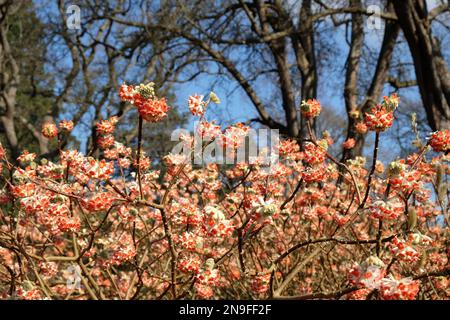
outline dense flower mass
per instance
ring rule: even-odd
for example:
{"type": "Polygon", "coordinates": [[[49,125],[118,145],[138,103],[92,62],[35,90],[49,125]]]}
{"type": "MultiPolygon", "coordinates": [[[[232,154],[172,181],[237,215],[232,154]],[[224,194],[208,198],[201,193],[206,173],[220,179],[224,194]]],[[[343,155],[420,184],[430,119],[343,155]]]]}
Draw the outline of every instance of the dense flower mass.
{"type": "Polygon", "coordinates": [[[355,285],[371,289],[378,289],[382,280],[386,273],[386,267],[383,261],[377,257],[371,256],[364,261],[361,265],[355,264],[349,271],[349,282],[355,285]]]}
{"type": "Polygon", "coordinates": [[[305,162],[311,165],[314,165],[322,163],[325,161],[326,155],[327,143],[323,140],[324,143],[320,145],[316,145],[311,142],[309,142],[305,143],[304,160],[305,162]]]}
{"type": "Polygon", "coordinates": [[[63,120],[59,123],[59,127],[61,131],[70,132],[73,130],[74,124],[72,121],[64,120],[63,120]]]}
{"type": "Polygon", "coordinates": [[[223,134],[221,137],[220,142],[227,148],[236,149],[244,143],[244,140],[247,135],[249,128],[242,124],[243,123],[238,123],[238,124],[231,126],[227,127],[223,134]]]}
{"type": "Polygon", "coordinates": [[[258,294],[263,294],[267,292],[269,290],[270,286],[270,274],[265,274],[267,275],[260,275],[255,277],[252,282],[252,291],[258,294]]]}
{"type": "Polygon", "coordinates": [[[150,122],[159,122],[167,116],[168,106],[166,102],[165,98],[158,99],[154,97],[153,99],[149,99],[142,103],[138,105],[138,111],[144,120],[150,122]]]}
{"type": "Polygon", "coordinates": [[[398,199],[390,199],[386,201],[382,200],[377,200],[369,205],[369,210],[372,216],[373,217],[379,219],[391,219],[389,220],[397,219],[404,211],[404,204],[398,199]]]}
{"type": "Polygon", "coordinates": [[[112,203],[112,201],[111,197],[108,193],[104,192],[105,193],[97,193],[93,195],[82,200],[82,204],[85,209],[89,212],[94,212],[105,211],[109,209],[112,203]]]}
{"type": "MultiPolygon", "coordinates": [[[[312,132],[304,139],[282,139],[274,149],[277,161],[265,164],[261,155],[254,161],[194,164],[194,153],[184,154],[174,152],[154,159],[149,150],[137,150],[116,132],[123,119],[114,116],[98,120],[94,129],[98,152],[85,154],[59,145],[55,157],[49,159],[25,150],[12,158],[7,148],[0,145],[0,170],[3,183],[0,193],[0,297],[7,299],[260,299],[294,296],[301,299],[324,297],[330,299],[449,299],[448,202],[448,131],[434,132],[426,144],[410,155],[385,164],[374,153],[370,159],[360,156],[341,162],[332,156],[333,131],[323,132],[319,140],[312,132]],[[73,280],[79,279],[79,286],[72,287],[73,280]]],[[[223,127],[207,116],[209,102],[219,103],[220,99],[213,93],[206,99],[200,95],[189,96],[187,108],[200,120],[193,133],[201,138],[200,149],[207,150],[215,143],[233,156],[246,149],[250,127],[241,123],[223,127]]],[[[138,86],[121,85],[119,98],[134,105],[144,121],[156,122],[167,116],[167,105],[164,99],[156,97],[153,83],[138,86]]],[[[376,138],[391,126],[400,99],[392,94],[366,114],[364,123],[358,110],[353,110],[357,132],[377,131],[376,138]]],[[[58,126],[45,124],[41,132],[45,137],[54,138],[72,131],[73,122],[64,119],[58,126]]],[[[319,116],[321,103],[314,99],[302,102],[301,113],[309,119],[319,116]]],[[[189,147],[195,146],[195,139],[185,132],[180,138],[180,144],[189,147]]],[[[347,139],[341,148],[353,148],[357,139],[347,139]]]]}
{"type": "Polygon", "coordinates": [[[96,132],[101,135],[104,135],[113,134],[115,129],[115,125],[118,121],[118,117],[115,116],[108,119],[104,120],[101,121],[96,124],[96,132]]]}
{"type": "Polygon", "coordinates": [[[411,263],[416,262],[420,259],[420,253],[412,247],[406,242],[401,240],[396,237],[395,236],[391,243],[389,243],[389,246],[392,252],[397,259],[411,263]]]}

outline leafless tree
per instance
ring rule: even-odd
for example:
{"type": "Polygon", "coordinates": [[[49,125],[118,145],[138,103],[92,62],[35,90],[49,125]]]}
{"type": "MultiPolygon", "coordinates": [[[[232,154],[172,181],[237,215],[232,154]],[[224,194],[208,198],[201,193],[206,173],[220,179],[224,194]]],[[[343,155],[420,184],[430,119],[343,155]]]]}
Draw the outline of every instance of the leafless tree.
{"type": "Polygon", "coordinates": [[[404,1],[394,1],[395,12],[398,18],[398,22],[401,27],[409,46],[413,60],[417,85],[418,85],[429,124],[432,130],[446,129],[450,129],[450,71],[441,51],[446,48],[441,48],[439,41],[432,31],[432,22],[441,14],[446,13],[448,27],[449,2],[446,0],[432,10],[428,11],[426,0],[406,0],[404,1]]]}
{"type": "MultiPolygon", "coordinates": [[[[343,67],[344,81],[340,94],[345,103],[347,126],[346,138],[356,138],[357,146],[341,155],[345,159],[361,154],[364,146],[364,137],[356,133],[355,125],[369,108],[378,102],[386,88],[397,90],[415,85],[419,87],[431,129],[448,128],[448,100],[449,76],[442,49],[430,26],[440,21],[440,17],[448,13],[448,2],[444,2],[429,12],[424,1],[381,1],[383,8],[379,14],[367,11],[368,0],[330,1],[308,0],[299,1],[269,0],[227,0],[216,2],[171,0],[158,2],[130,0],[117,1],[82,0],[77,3],[82,9],[81,30],[69,30],[65,24],[68,1],[58,0],[43,0],[40,10],[44,13],[46,28],[44,32],[48,46],[47,62],[57,84],[51,94],[54,100],[47,117],[56,121],[63,115],[73,118],[79,130],[88,136],[87,149],[96,152],[94,123],[100,119],[113,114],[123,117],[134,110],[117,100],[115,93],[123,81],[139,82],[153,80],[162,86],[158,89],[163,94],[170,92],[173,84],[190,81],[202,75],[216,75],[239,86],[256,110],[259,117],[250,120],[278,130],[284,135],[301,139],[305,136],[305,126],[298,109],[302,100],[317,97],[319,87],[329,82],[327,72],[333,64],[333,36],[339,31],[348,30],[348,53],[343,67]],[[405,79],[394,72],[393,60],[403,35],[411,51],[415,76],[405,79]],[[375,17],[384,20],[383,38],[377,51],[367,55],[367,19],[375,17]],[[362,69],[366,65],[375,66],[368,72],[362,69]]],[[[25,119],[18,119],[12,106],[19,74],[15,75],[14,58],[8,50],[8,37],[2,37],[2,114],[1,119],[10,148],[19,150],[14,128],[19,120],[33,132],[42,146],[41,153],[50,153],[34,124],[25,119]]],[[[19,2],[3,1],[2,12],[4,17],[10,14],[19,2]]],[[[125,140],[131,142],[135,134],[135,126],[127,123],[125,140]]]]}

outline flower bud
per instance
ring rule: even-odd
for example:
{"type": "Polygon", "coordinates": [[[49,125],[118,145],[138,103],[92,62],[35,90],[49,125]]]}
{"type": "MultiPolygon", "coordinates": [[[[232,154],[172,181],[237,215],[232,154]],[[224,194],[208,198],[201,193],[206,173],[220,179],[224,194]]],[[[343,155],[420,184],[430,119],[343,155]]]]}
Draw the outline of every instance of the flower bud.
{"type": "Polygon", "coordinates": [[[140,85],[136,87],[136,89],[141,96],[146,99],[150,99],[154,97],[155,96],[154,83],[152,82],[147,83],[149,84],[143,85],[145,84],[140,84],[140,85]]]}
{"type": "Polygon", "coordinates": [[[383,261],[376,256],[370,256],[364,261],[363,265],[367,266],[365,267],[372,266],[377,266],[382,268],[386,266],[385,265],[383,261]]]}
{"type": "Polygon", "coordinates": [[[390,163],[388,167],[388,177],[395,177],[405,170],[405,164],[399,161],[394,161],[390,163]]]}
{"type": "Polygon", "coordinates": [[[208,270],[213,270],[215,266],[215,263],[213,258],[208,258],[205,262],[205,269],[208,270]]]}
{"type": "Polygon", "coordinates": [[[382,103],[382,104],[386,109],[389,112],[391,112],[395,110],[398,106],[400,98],[398,97],[396,93],[395,93],[388,97],[386,96],[384,96],[384,100],[382,103]]]}
{"type": "Polygon", "coordinates": [[[272,216],[277,210],[277,206],[274,204],[265,204],[262,210],[263,216],[268,217],[268,216],[272,216]]]}
{"type": "Polygon", "coordinates": [[[355,119],[359,118],[360,114],[360,111],[356,109],[351,109],[349,113],[349,116],[354,119],[355,119]]]}
{"type": "Polygon", "coordinates": [[[48,123],[44,124],[41,131],[43,136],[49,139],[54,138],[58,135],[58,130],[55,124],[51,123],[48,123]]]}
{"type": "Polygon", "coordinates": [[[217,95],[213,92],[210,92],[210,99],[213,103],[220,104],[221,101],[220,100],[217,95]]]}

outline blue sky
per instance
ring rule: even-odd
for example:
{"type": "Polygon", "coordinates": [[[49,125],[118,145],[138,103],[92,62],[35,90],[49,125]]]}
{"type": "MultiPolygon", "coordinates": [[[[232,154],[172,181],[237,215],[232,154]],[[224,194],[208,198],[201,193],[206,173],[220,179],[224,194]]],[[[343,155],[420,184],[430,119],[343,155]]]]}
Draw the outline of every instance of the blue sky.
{"type": "MultiPolygon", "coordinates": [[[[255,109],[246,95],[232,78],[223,78],[213,86],[217,78],[210,75],[202,75],[190,82],[175,85],[176,102],[174,106],[187,111],[187,99],[189,95],[197,93],[207,95],[211,89],[215,91],[222,101],[220,105],[212,105],[207,115],[209,119],[217,118],[220,124],[226,125],[258,117],[255,109]]],[[[319,75],[318,99],[322,102],[324,110],[332,110],[346,118],[344,103],[342,95],[345,75],[344,65],[348,51],[348,47],[345,41],[345,29],[341,27],[328,34],[331,36],[321,39],[333,48],[334,54],[330,59],[322,63],[325,69],[324,73],[319,75]],[[327,72],[328,69],[333,71],[327,72]]],[[[383,30],[370,30],[366,29],[366,44],[368,49],[373,49],[376,55],[383,37],[383,30]]],[[[404,100],[420,101],[420,97],[416,88],[401,90],[400,95],[404,100]]],[[[395,142],[388,141],[381,146],[381,155],[387,160],[391,160],[395,153],[391,152],[393,147],[395,148],[395,142]]],[[[254,85],[256,90],[267,102],[275,87],[266,90],[266,84],[260,81],[254,85]]],[[[54,1],[38,0],[33,1],[46,10],[55,10],[54,1]]],[[[411,61],[409,49],[405,47],[397,49],[405,61],[411,61]]],[[[84,135],[88,133],[83,126],[79,126],[74,134],[82,140],[84,135]]],[[[374,65],[364,65],[362,71],[373,72],[374,65]]],[[[431,10],[437,4],[438,0],[427,0],[431,10]]],[[[58,63],[70,63],[70,59],[63,58],[58,63]]],[[[386,85],[384,94],[389,94],[389,87],[386,85]]],[[[370,138],[366,149],[371,149],[370,138]]],[[[278,115],[283,118],[280,106],[278,115]]],[[[196,118],[192,118],[191,125],[196,118]]],[[[372,1],[375,5],[378,1],[372,1]]]]}
{"type": "MultiPolygon", "coordinates": [[[[236,90],[236,83],[232,81],[213,88],[222,100],[221,106],[214,106],[214,110],[210,111],[209,115],[216,115],[225,123],[232,123],[238,121],[244,121],[257,115],[252,103],[239,87],[236,90]]],[[[321,102],[323,108],[333,110],[345,117],[345,106],[343,98],[343,86],[345,77],[344,70],[340,73],[323,75],[319,79],[318,98],[321,102]]],[[[182,106],[186,106],[186,100],[189,95],[193,93],[198,93],[205,94],[209,92],[210,86],[214,79],[210,76],[202,76],[197,80],[190,83],[178,86],[177,91],[178,105],[182,106]]],[[[332,35],[336,44],[335,50],[340,53],[335,56],[332,62],[336,64],[339,68],[343,68],[348,51],[348,46],[345,42],[345,31],[342,27],[337,29],[332,35]]],[[[380,155],[383,160],[388,161],[394,160],[397,156],[398,146],[397,142],[387,132],[384,142],[380,144],[380,155]]],[[[365,28],[366,35],[365,40],[365,44],[377,54],[383,38],[384,30],[384,23],[382,20],[382,30],[372,30],[365,28]]],[[[399,94],[404,102],[400,104],[399,108],[408,108],[407,101],[422,103],[419,92],[417,87],[400,89],[399,94]]],[[[408,46],[397,47],[397,55],[402,57],[403,62],[412,62],[408,46]]],[[[439,0],[427,0],[429,11],[439,4],[439,0]]],[[[369,137],[366,147],[366,153],[371,154],[372,148],[373,138],[369,137]]],[[[443,48],[448,48],[449,41],[449,37],[445,36],[443,43],[443,48]]],[[[386,85],[383,94],[388,94],[392,92],[393,88],[386,85]]],[[[265,91],[260,85],[255,87],[258,92],[265,91]]],[[[367,69],[373,69],[375,65],[368,65],[367,69]]],[[[376,5],[379,1],[370,2],[376,5]]],[[[424,131],[422,138],[427,134],[424,131]]],[[[414,77],[414,73],[409,76],[414,77]]],[[[409,130],[408,127],[403,130],[409,130]]],[[[334,137],[336,140],[340,137],[334,137]]]]}

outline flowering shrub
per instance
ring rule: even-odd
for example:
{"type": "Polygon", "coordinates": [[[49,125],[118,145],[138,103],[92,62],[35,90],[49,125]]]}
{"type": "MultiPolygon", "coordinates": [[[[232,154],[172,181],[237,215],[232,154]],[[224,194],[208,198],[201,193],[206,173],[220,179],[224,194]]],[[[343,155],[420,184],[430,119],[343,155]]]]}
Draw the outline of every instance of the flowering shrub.
{"type": "MultiPolygon", "coordinates": [[[[357,122],[356,130],[361,133],[376,131],[375,149],[370,163],[360,156],[341,164],[328,153],[328,146],[334,142],[327,132],[319,140],[312,132],[309,121],[319,116],[321,105],[316,99],[302,102],[301,112],[307,119],[310,135],[306,141],[290,139],[280,141],[278,148],[279,161],[266,168],[263,162],[194,166],[185,155],[169,154],[160,160],[166,169],[157,171],[141,147],[143,122],[157,122],[167,116],[168,107],[164,98],[157,98],[152,84],[134,86],[122,85],[118,97],[137,108],[139,116],[139,137],[137,151],[124,145],[114,137],[117,116],[99,121],[96,130],[101,156],[96,158],[71,150],[60,150],[56,162],[43,159],[37,161],[36,155],[25,151],[16,159],[11,159],[1,146],[0,152],[3,189],[0,193],[0,295],[4,298],[29,299],[153,299],[281,298],[294,296],[299,299],[444,299],[449,297],[448,194],[448,131],[434,132],[424,147],[408,157],[385,165],[376,159],[381,133],[391,127],[399,100],[394,94],[364,115],[364,122],[357,122]]],[[[224,129],[205,118],[210,104],[221,102],[212,92],[208,100],[198,95],[189,97],[187,105],[194,116],[199,117],[198,134],[207,139],[202,149],[214,138],[223,146],[234,150],[244,143],[249,128],[240,123],[224,129]]],[[[73,122],[63,120],[59,125],[45,124],[42,131],[47,138],[54,139],[73,130],[73,122]]],[[[356,141],[348,139],[342,148],[352,148],[356,141]]],[[[190,136],[181,136],[182,143],[192,145],[190,136]]]]}

